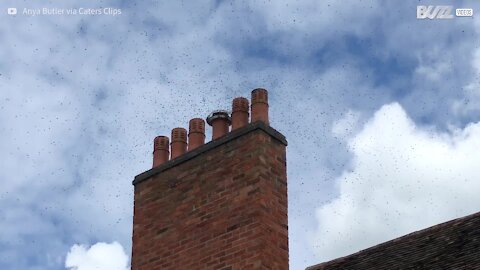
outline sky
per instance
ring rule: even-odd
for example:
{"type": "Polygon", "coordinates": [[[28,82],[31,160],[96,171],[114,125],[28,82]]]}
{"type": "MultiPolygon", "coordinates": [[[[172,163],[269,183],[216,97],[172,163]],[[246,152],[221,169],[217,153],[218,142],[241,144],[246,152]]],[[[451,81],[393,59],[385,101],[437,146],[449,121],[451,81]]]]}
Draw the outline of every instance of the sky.
{"type": "Polygon", "coordinates": [[[206,117],[213,109],[229,109],[234,96],[249,97],[251,89],[263,87],[269,90],[271,125],[287,137],[290,269],[298,269],[349,254],[422,228],[480,211],[480,169],[480,20],[476,16],[446,20],[420,20],[416,18],[417,5],[451,5],[455,8],[480,8],[480,2],[474,0],[414,1],[347,0],[261,1],[6,1],[0,4],[0,269],[124,270],[130,268],[134,176],[151,168],[154,136],[169,134],[171,129],[178,126],[187,127],[189,118],[206,117]],[[45,8],[64,9],[112,8],[118,14],[28,15],[22,12],[45,8]],[[6,15],[9,7],[17,7],[17,16],[6,15]]]}

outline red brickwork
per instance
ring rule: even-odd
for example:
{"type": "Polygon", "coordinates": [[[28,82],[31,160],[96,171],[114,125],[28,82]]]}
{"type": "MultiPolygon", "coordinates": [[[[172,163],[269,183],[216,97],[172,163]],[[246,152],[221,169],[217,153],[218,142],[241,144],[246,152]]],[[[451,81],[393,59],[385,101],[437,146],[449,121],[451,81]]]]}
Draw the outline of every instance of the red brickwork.
{"type": "Polygon", "coordinates": [[[249,269],[269,269],[288,270],[287,186],[285,145],[259,128],[228,141],[189,160],[167,169],[135,185],[134,223],[132,255],[132,270],[174,270],[217,269],[226,270],[249,269]]]}

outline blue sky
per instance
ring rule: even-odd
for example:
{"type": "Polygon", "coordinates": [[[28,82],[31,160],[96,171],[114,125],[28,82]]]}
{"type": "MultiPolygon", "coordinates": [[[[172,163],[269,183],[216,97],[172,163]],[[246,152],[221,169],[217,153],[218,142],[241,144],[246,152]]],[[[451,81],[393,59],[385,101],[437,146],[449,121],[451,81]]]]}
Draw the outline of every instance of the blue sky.
{"type": "Polygon", "coordinates": [[[131,245],[134,176],[150,168],[153,138],[178,126],[186,126],[190,118],[207,116],[212,109],[229,108],[233,96],[248,96],[253,88],[264,87],[270,90],[271,125],[287,136],[288,142],[290,269],[298,269],[353,252],[421,228],[480,210],[480,200],[473,192],[480,188],[478,170],[480,139],[480,21],[476,18],[455,18],[451,20],[416,20],[416,5],[450,5],[479,9],[478,1],[316,1],[163,1],[34,1],[2,1],[0,20],[0,206],[0,269],[69,269],[88,270],[99,265],[105,270],[128,268],[131,245]],[[89,8],[110,7],[121,9],[121,15],[31,16],[6,14],[7,7],[28,8],[89,8]],[[98,253],[112,260],[95,262],[98,253]]]}

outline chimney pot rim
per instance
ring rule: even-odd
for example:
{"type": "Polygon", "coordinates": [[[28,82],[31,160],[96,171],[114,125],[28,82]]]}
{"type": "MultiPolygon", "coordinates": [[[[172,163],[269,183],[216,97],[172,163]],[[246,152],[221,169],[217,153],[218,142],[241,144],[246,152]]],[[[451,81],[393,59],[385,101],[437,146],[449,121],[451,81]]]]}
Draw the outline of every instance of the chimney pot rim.
{"type": "Polygon", "coordinates": [[[204,119],[197,117],[190,119],[189,122],[196,121],[206,121],[204,119]]]}
{"type": "Polygon", "coordinates": [[[229,124],[231,123],[231,119],[229,111],[225,110],[214,110],[213,112],[208,115],[206,120],[209,125],[211,126],[213,121],[217,119],[226,119],[229,124]]]}
{"type": "Polygon", "coordinates": [[[268,90],[264,88],[259,87],[261,88],[256,88],[251,91],[252,93],[255,92],[259,91],[263,91],[268,93],[268,90]]]}

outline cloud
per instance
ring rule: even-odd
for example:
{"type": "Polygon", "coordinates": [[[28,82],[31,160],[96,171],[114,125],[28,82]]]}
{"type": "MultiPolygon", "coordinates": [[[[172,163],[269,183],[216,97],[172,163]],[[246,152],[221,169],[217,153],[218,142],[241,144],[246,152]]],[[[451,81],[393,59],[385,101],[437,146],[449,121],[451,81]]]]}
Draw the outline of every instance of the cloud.
{"type": "MultiPolygon", "coordinates": [[[[452,106],[453,111],[458,115],[471,115],[475,114],[480,115],[480,48],[478,48],[472,52],[470,63],[472,67],[472,79],[468,83],[463,86],[463,90],[465,95],[460,99],[455,101],[452,106]]],[[[476,28],[477,33],[480,33],[480,19],[476,17],[474,20],[476,28]]]]}
{"type": "Polygon", "coordinates": [[[480,198],[477,193],[480,188],[478,164],[480,157],[480,123],[471,124],[463,129],[454,129],[449,132],[439,132],[427,127],[417,126],[407,115],[403,108],[395,102],[379,109],[356,136],[349,140],[349,147],[354,156],[351,170],[345,171],[336,181],[340,196],[316,210],[318,225],[315,235],[314,249],[322,262],[349,254],[396,237],[448,220],[475,212],[480,209],[480,198]]]}
{"type": "Polygon", "coordinates": [[[332,129],[332,133],[336,136],[343,138],[348,137],[354,132],[356,128],[359,121],[360,115],[359,113],[352,110],[349,110],[341,119],[333,123],[332,129]]]}
{"type": "MultiPolygon", "coordinates": [[[[476,43],[471,20],[456,20],[440,26],[437,22],[421,22],[415,19],[415,3],[386,3],[375,0],[338,2],[332,1],[305,1],[294,3],[285,1],[228,3],[221,1],[185,5],[180,2],[160,3],[153,1],[139,3],[110,0],[109,5],[122,8],[122,16],[70,17],[49,16],[27,17],[0,16],[0,35],[3,41],[0,52],[0,101],[0,148],[2,152],[0,178],[5,184],[0,189],[0,203],[8,210],[0,211],[0,239],[5,240],[0,251],[0,269],[58,269],[64,266],[62,256],[74,243],[94,243],[99,239],[109,242],[117,239],[125,249],[130,250],[133,200],[131,182],[133,176],[151,167],[151,142],[156,135],[169,134],[171,128],[179,125],[186,126],[189,118],[207,115],[211,109],[229,107],[228,100],[239,95],[248,95],[248,90],[262,85],[270,90],[272,125],[289,137],[290,219],[290,238],[293,243],[291,251],[291,269],[299,269],[308,264],[303,262],[308,247],[302,232],[315,226],[312,208],[338,195],[332,188],[333,181],[349,162],[350,156],[343,142],[362,126],[363,120],[383,104],[398,100],[415,120],[423,116],[434,124],[456,117],[444,104],[450,105],[453,98],[462,98],[463,91],[453,91],[452,86],[471,82],[472,78],[452,73],[452,69],[470,74],[470,54],[476,43]],[[429,74],[432,79],[447,75],[448,80],[427,81],[423,78],[429,74]],[[345,114],[344,122],[331,123],[345,114]]],[[[89,0],[51,4],[65,7],[96,6],[97,2],[89,0]]],[[[474,87],[468,100],[472,110],[480,99],[474,87]]],[[[27,3],[27,7],[43,7],[46,3],[27,3]]]]}
{"type": "Polygon", "coordinates": [[[76,245],[72,246],[66,258],[65,267],[71,270],[129,270],[128,261],[128,257],[125,253],[124,249],[118,242],[107,243],[99,242],[88,248],[82,245],[76,245]]]}
{"type": "Polygon", "coordinates": [[[379,9],[381,2],[377,0],[357,1],[346,1],[349,3],[342,3],[332,0],[318,2],[313,0],[308,1],[290,2],[285,1],[265,2],[252,1],[249,3],[265,14],[272,26],[281,29],[285,29],[299,31],[330,31],[332,32],[340,30],[347,31],[357,31],[366,32],[357,24],[360,22],[364,24],[373,15],[380,11],[379,9]],[[331,26],[332,20],[340,24],[333,28],[331,26]],[[315,25],[315,29],[311,28],[315,25]]]}

